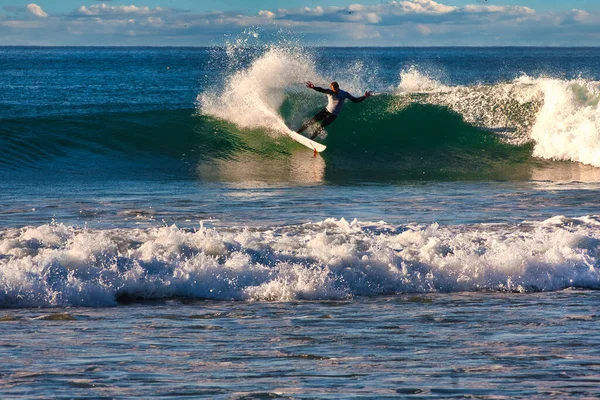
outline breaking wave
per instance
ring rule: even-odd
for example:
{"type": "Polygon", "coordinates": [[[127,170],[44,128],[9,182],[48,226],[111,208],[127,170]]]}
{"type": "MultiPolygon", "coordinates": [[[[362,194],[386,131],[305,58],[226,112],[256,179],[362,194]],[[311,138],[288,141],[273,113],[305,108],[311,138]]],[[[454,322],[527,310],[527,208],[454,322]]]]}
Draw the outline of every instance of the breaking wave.
{"type": "MultiPolygon", "coordinates": [[[[422,72],[415,66],[400,70],[398,86],[391,87],[378,83],[374,73],[359,63],[355,67],[335,69],[322,74],[312,56],[299,48],[267,47],[245,66],[236,65],[223,79],[218,88],[213,88],[198,94],[199,113],[230,122],[243,129],[262,129],[273,136],[285,125],[295,128],[324,104],[323,95],[303,88],[304,81],[311,80],[325,87],[330,80],[336,79],[344,89],[358,95],[366,90],[378,90],[378,95],[361,105],[347,104],[341,116],[320,139],[330,146],[328,153],[343,154],[354,148],[370,154],[383,152],[390,156],[413,154],[410,160],[427,159],[468,143],[459,153],[471,150],[504,149],[496,159],[522,161],[524,149],[531,158],[577,162],[600,167],[600,83],[583,79],[565,80],[524,75],[507,82],[466,86],[446,85],[422,72]],[[416,155],[412,145],[406,152],[406,144],[418,144],[422,150],[416,155]]],[[[234,49],[228,49],[231,59],[239,58],[234,49]]],[[[479,164],[476,159],[467,154],[470,163],[479,164]]]]}
{"type": "Polygon", "coordinates": [[[399,67],[394,83],[381,78],[378,69],[361,61],[323,68],[311,51],[298,46],[243,47],[237,44],[217,51],[223,71],[211,87],[203,87],[197,98],[197,108],[156,111],[119,112],[3,119],[0,145],[4,151],[0,164],[0,175],[9,176],[19,170],[52,170],[54,174],[88,175],[125,178],[168,176],[196,178],[208,174],[213,179],[228,179],[232,175],[223,171],[241,171],[239,165],[251,165],[249,179],[289,179],[277,172],[303,158],[307,150],[281,133],[285,126],[294,129],[326,104],[323,95],[304,88],[304,81],[311,80],[322,86],[335,78],[345,90],[357,95],[367,90],[376,90],[375,96],[360,104],[347,103],[340,116],[318,140],[327,145],[318,174],[320,178],[331,181],[443,180],[472,179],[531,179],[533,169],[554,168],[561,163],[581,163],[600,168],[600,83],[588,80],[522,76],[506,82],[460,86],[445,83],[434,73],[426,73],[417,66],[399,67]]]}
{"type": "Polygon", "coordinates": [[[148,229],[80,229],[58,224],[0,231],[0,307],[109,306],[138,299],[158,299],[181,298],[253,301],[321,300],[414,293],[477,291],[524,292],[600,288],[600,216],[569,218],[558,216],[541,222],[526,222],[515,225],[464,225],[448,226],[411,224],[396,226],[381,222],[365,222],[328,219],[320,222],[279,227],[180,229],[174,226],[148,229]]]}

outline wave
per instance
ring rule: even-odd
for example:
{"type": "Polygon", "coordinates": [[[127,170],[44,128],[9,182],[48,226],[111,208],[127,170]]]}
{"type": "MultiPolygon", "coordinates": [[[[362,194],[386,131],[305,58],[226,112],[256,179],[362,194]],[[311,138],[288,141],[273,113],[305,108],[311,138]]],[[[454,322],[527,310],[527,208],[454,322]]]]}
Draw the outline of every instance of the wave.
{"type": "Polygon", "coordinates": [[[127,177],[167,174],[185,177],[205,155],[224,158],[238,148],[240,141],[235,138],[236,127],[219,121],[208,122],[206,118],[195,115],[195,109],[113,113],[100,113],[72,116],[2,119],[3,134],[0,138],[0,146],[5,150],[0,160],[0,172],[13,173],[20,170],[51,171],[55,174],[88,174],[127,177]]]}
{"type": "Polygon", "coordinates": [[[59,224],[0,231],[0,307],[111,306],[138,299],[158,299],[181,298],[251,301],[276,301],[345,299],[360,296],[386,296],[401,293],[419,293],[481,291],[517,292],[555,291],[569,289],[600,289],[599,216],[572,218],[557,216],[548,220],[510,225],[462,225],[450,226],[409,224],[397,226],[381,223],[327,219],[320,222],[289,226],[253,228],[181,229],[174,226],[149,229],[79,229],[59,224]]]}
{"type": "Polygon", "coordinates": [[[466,122],[490,131],[499,133],[505,142],[519,145],[530,142],[533,146],[533,156],[545,159],[577,162],[600,167],[599,151],[600,135],[600,82],[582,79],[564,80],[541,77],[533,78],[525,75],[510,82],[490,85],[447,87],[422,75],[412,67],[401,74],[400,93],[398,107],[401,108],[413,102],[414,93],[423,94],[418,101],[428,104],[444,105],[460,114],[466,122]]]}
{"type": "MultiPolygon", "coordinates": [[[[322,72],[310,52],[300,47],[270,46],[241,55],[239,49],[234,46],[226,49],[223,76],[198,94],[197,108],[174,110],[85,114],[71,116],[3,119],[0,143],[4,151],[0,164],[0,175],[11,177],[17,171],[60,174],[130,178],[174,177],[187,179],[300,181],[305,182],[502,179],[530,179],[538,175],[551,179],[555,174],[542,172],[573,169],[572,163],[600,167],[600,83],[581,79],[569,80],[522,76],[507,82],[466,86],[445,84],[414,66],[399,70],[397,83],[379,82],[376,73],[360,62],[347,64],[322,72]],[[357,95],[367,89],[377,89],[377,95],[360,104],[347,103],[339,117],[319,139],[329,147],[320,160],[309,160],[308,151],[281,133],[283,127],[297,128],[324,105],[324,95],[305,89],[304,81],[309,79],[324,85],[334,77],[348,91],[357,95]]],[[[580,179],[582,174],[565,172],[558,175],[580,179]]],[[[587,171],[593,181],[598,179],[598,173],[587,171]]]]}
{"type": "MultiPolygon", "coordinates": [[[[72,117],[3,120],[4,134],[0,139],[4,153],[0,161],[0,172],[9,178],[19,171],[46,176],[49,170],[54,177],[63,174],[69,178],[89,176],[124,179],[168,176],[225,180],[235,179],[246,180],[308,181],[365,179],[375,181],[387,179],[451,179],[488,176],[505,169],[507,163],[518,163],[529,157],[531,150],[526,146],[522,147],[507,145],[493,135],[465,123],[457,113],[442,107],[416,104],[395,113],[385,112],[395,101],[394,96],[378,96],[362,107],[352,104],[347,105],[347,115],[337,121],[326,141],[330,147],[324,157],[316,160],[302,147],[272,129],[260,128],[243,128],[231,122],[205,115],[197,115],[193,109],[155,112],[95,114],[72,117]],[[317,180],[293,171],[317,168],[317,180]],[[237,171],[237,178],[227,171],[237,171]]],[[[293,96],[288,96],[283,107],[295,107],[304,103],[293,96]]]]}
{"type": "MultiPolygon", "coordinates": [[[[358,106],[348,104],[340,117],[327,130],[330,135],[319,138],[328,145],[327,160],[352,150],[375,156],[385,153],[386,160],[395,156],[407,156],[406,148],[422,150],[419,154],[412,153],[411,164],[416,160],[438,158],[448,146],[480,151],[482,159],[489,158],[489,153],[483,154],[488,148],[499,150],[495,160],[522,161],[524,152],[531,159],[578,162],[600,167],[600,107],[600,83],[583,79],[563,80],[543,77],[533,78],[524,75],[509,82],[463,86],[446,85],[422,72],[415,66],[400,71],[398,86],[390,88],[374,81],[372,71],[363,69],[360,63],[355,67],[334,69],[325,74],[319,72],[315,61],[302,49],[295,48],[267,47],[245,67],[236,66],[224,78],[219,87],[204,91],[198,95],[199,113],[228,121],[243,129],[261,129],[275,137],[284,124],[294,128],[324,105],[323,95],[308,90],[303,87],[304,80],[319,82],[324,86],[334,77],[345,90],[358,94],[368,89],[379,89],[379,95],[358,106]]],[[[487,160],[480,163],[476,155],[465,155],[461,150],[457,153],[483,169],[491,168],[487,160]]],[[[432,168],[424,166],[427,175],[441,165],[434,162],[432,168]]],[[[235,49],[229,49],[230,59],[236,59],[235,49]]],[[[457,152],[446,159],[456,158],[457,152]]]]}

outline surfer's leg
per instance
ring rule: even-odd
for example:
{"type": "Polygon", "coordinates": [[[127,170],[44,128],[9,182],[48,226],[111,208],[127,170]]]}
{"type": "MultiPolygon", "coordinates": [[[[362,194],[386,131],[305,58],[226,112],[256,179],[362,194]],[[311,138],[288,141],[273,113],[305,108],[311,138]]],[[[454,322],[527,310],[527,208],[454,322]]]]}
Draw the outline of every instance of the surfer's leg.
{"type": "Polygon", "coordinates": [[[311,125],[323,120],[330,114],[326,109],[324,109],[319,112],[311,119],[304,123],[301,128],[296,131],[297,133],[301,133],[311,125]]]}
{"type": "Polygon", "coordinates": [[[315,119],[310,119],[303,124],[301,128],[300,128],[296,131],[297,133],[301,133],[311,125],[316,122],[313,120],[315,119]]]}
{"type": "Polygon", "coordinates": [[[310,138],[311,140],[315,138],[322,133],[323,129],[334,121],[337,117],[337,115],[332,114],[328,112],[327,113],[328,115],[321,122],[320,126],[313,134],[310,138]]]}
{"type": "Polygon", "coordinates": [[[329,114],[321,123],[321,127],[324,128],[333,122],[337,117],[337,115],[329,113],[329,114]]]}

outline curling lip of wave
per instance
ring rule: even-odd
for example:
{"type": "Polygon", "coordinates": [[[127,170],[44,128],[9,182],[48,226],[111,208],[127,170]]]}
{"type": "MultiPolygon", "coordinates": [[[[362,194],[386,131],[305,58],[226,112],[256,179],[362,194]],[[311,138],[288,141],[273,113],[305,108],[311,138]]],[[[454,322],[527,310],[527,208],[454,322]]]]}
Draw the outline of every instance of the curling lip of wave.
{"type": "Polygon", "coordinates": [[[486,85],[448,87],[420,73],[416,68],[412,67],[401,72],[401,82],[398,88],[400,99],[397,109],[412,101],[411,94],[425,94],[416,100],[426,103],[446,106],[460,114],[466,121],[480,127],[505,133],[502,140],[519,145],[529,142],[534,144],[533,155],[544,159],[579,162],[600,168],[600,83],[583,79],[565,80],[543,77],[535,78],[524,75],[511,82],[486,85]]]}

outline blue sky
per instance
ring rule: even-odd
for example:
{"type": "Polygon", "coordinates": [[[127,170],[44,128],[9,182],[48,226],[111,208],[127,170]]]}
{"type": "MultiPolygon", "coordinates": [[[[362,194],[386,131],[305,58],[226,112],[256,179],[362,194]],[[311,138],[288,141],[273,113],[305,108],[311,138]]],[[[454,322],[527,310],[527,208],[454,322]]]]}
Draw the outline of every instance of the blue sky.
{"type": "Polygon", "coordinates": [[[302,44],[324,46],[526,46],[594,46],[600,44],[600,0],[317,0],[26,0],[0,0],[0,45],[145,45],[192,46],[218,45],[255,32],[262,36],[299,40],[302,44]]]}

